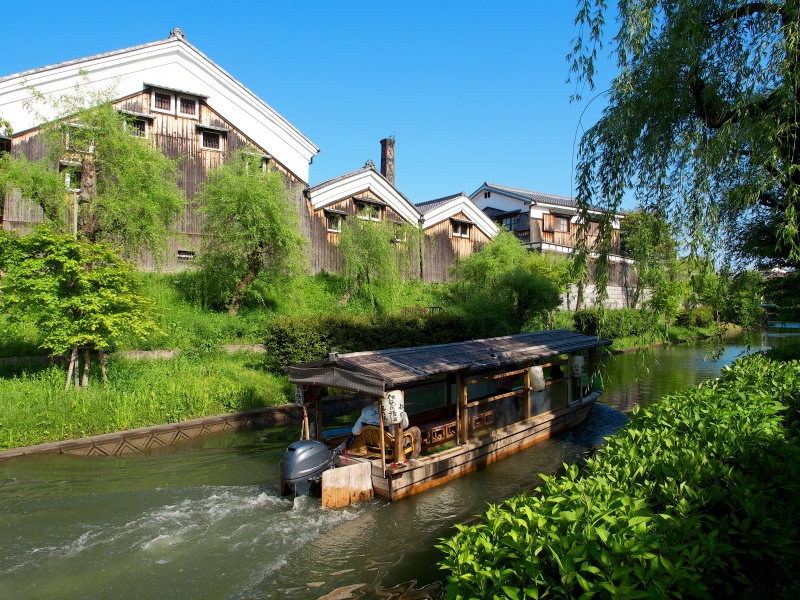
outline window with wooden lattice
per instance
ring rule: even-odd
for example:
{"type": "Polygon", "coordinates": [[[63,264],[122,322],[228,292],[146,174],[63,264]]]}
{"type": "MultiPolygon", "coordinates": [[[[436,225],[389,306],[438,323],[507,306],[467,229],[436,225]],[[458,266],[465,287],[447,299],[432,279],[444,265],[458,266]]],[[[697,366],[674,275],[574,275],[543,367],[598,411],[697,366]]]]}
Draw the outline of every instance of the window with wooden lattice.
{"type": "Polygon", "coordinates": [[[208,149],[220,150],[221,145],[220,140],[220,133],[208,131],[202,131],[202,147],[208,149]]]}

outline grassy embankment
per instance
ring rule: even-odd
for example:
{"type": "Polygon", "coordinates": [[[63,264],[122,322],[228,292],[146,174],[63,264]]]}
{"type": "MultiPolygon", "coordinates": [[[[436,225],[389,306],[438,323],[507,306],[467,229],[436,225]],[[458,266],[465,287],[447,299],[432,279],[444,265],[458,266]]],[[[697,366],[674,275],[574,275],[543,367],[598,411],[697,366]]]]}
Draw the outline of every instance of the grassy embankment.
{"type": "MultiPolygon", "coordinates": [[[[130,361],[118,356],[109,358],[109,384],[104,387],[96,370],[92,368],[89,390],[64,390],[64,371],[62,367],[0,366],[0,450],[50,441],[56,441],[291,402],[291,389],[285,378],[265,368],[263,356],[249,353],[228,354],[217,349],[221,345],[262,343],[267,323],[277,316],[374,312],[373,306],[352,301],[346,306],[339,302],[346,290],[342,278],[326,275],[297,279],[293,286],[271,294],[262,289],[258,298],[251,301],[251,307],[234,318],[226,313],[207,309],[189,301],[191,280],[172,275],[141,274],[142,292],[155,299],[161,333],[143,341],[128,339],[121,341],[117,350],[179,349],[182,353],[177,359],[130,361]]],[[[38,332],[29,323],[9,323],[0,314],[0,357],[41,355],[38,332]]],[[[402,286],[398,305],[434,305],[440,303],[440,287],[415,283],[402,286]]],[[[712,334],[714,329],[671,327],[669,339],[676,340],[712,334]]],[[[553,328],[572,327],[572,313],[558,310],[552,322],[553,328]]],[[[642,343],[639,337],[615,339],[614,348],[624,348],[642,343]]]]}
{"type": "MultiPolygon", "coordinates": [[[[346,290],[342,278],[324,275],[297,279],[292,288],[268,295],[262,292],[258,305],[235,316],[203,308],[187,300],[181,280],[175,276],[142,274],[142,292],[155,299],[161,333],[143,341],[122,339],[117,350],[180,349],[181,353],[176,359],[133,361],[111,355],[108,365],[109,385],[103,386],[98,368],[92,367],[89,390],[64,390],[65,372],[63,367],[53,366],[45,368],[27,365],[0,366],[0,450],[46,442],[57,441],[291,402],[291,389],[284,376],[274,374],[265,368],[263,355],[242,352],[231,354],[218,350],[221,345],[262,343],[266,323],[275,316],[343,312],[346,308],[338,302],[346,290]]],[[[10,323],[0,314],[0,357],[42,355],[38,333],[30,323],[10,323]]],[[[404,288],[402,301],[410,305],[434,304],[430,287],[412,284],[404,288]]],[[[349,312],[367,311],[365,307],[349,305],[349,312]]]]}

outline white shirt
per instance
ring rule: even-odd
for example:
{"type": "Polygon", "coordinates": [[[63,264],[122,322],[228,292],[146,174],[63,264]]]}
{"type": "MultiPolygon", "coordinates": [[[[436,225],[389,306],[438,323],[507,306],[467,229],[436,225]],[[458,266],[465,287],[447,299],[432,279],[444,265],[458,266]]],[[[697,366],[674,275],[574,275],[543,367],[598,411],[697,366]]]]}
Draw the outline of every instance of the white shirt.
{"type": "MultiPolygon", "coordinates": [[[[352,430],[353,435],[359,435],[362,431],[362,427],[364,424],[378,426],[380,425],[380,417],[379,413],[380,407],[378,402],[374,402],[374,403],[363,408],[359,417],[355,425],[352,430]]],[[[401,414],[402,422],[402,427],[404,430],[408,428],[409,424],[407,413],[403,411],[401,414]]]]}

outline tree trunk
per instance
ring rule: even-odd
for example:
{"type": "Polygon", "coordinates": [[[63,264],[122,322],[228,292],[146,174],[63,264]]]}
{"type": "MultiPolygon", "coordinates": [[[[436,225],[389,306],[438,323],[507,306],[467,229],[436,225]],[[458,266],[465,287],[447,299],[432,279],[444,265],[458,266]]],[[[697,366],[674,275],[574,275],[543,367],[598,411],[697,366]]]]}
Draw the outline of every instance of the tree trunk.
{"type": "Polygon", "coordinates": [[[84,389],[88,389],[89,381],[90,357],[89,350],[84,348],[83,355],[84,360],[82,380],[81,384],[84,389]]]}
{"type": "Polygon", "coordinates": [[[233,316],[237,315],[240,309],[241,302],[243,295],[246,290],[253,282],[259,273],[261,266],[261,260],[263,248],[252,252],[248,258],[248,268],[242,278],[236,286],[234,293],[231,300],[231,304],[229,310],[229,314],[233,316]]]}
{"type": "Polygon", "coordinates": [[[106,356],[103,350],[99,350],[99,359],[101,370],[102,378],[104,384],[108,384],[108,381],[106,369],[106,356]]]}
{"type": "Polygon", "coordinates": [[[80,368],[80,354],[77,347],[75,347],[75,357],[74,380],[74,387],[77,391],[80,386],[79,370],[80,368]]]}
{"type": "Polygon", "coordinates": [[[73,375],[77,369],[77,347],[73,347],[71,351],[70,358],[66,380],[65,391],[68,391],[73,375]]]}
{"type": "Polygon", "coordinates": [[[583,282],[579,282],[577,286],[577,292],[576,305],[575,312],[581,311],[581,307],[583,298],[583,282]]]}

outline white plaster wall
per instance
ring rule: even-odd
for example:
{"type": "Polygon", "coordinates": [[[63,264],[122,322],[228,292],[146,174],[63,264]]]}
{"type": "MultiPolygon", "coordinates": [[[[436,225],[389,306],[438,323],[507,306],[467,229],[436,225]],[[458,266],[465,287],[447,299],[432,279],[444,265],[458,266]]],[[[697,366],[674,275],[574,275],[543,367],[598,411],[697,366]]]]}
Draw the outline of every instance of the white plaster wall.
{"type": "Polygon", "coordinates": [[[309,179],[309,161],[319,151],[314,145],[274,110],[189,44],[174,38],[166,41],[143,46],[123,52],[102,56],[36,72],[23,76],[12,76],[0,81],[0,115],[9,121],[17,134],[39,125],[33,114],[25,108],[25,104],[31,97],[30,85],[47,96],[67,94],[85,79],[78,72],[84,70],[93,86],[100,88],[115,87],[115,97],[120,98],[142,91],[144,82],[208,96],[207,103],[240,130],[250,137],[306,183],[309,179]]]}
{"type": "Polygon", "coordinates": [[[521,209],[525,209],[527,205],[522,201],[504,196],[493,191],[490,198],[483,198],[484,192],[480,190],[476,197],[472,198],[473,202],[482,210],[487,207],[491,207],[505,211],[511,211],[521,209]]]}

